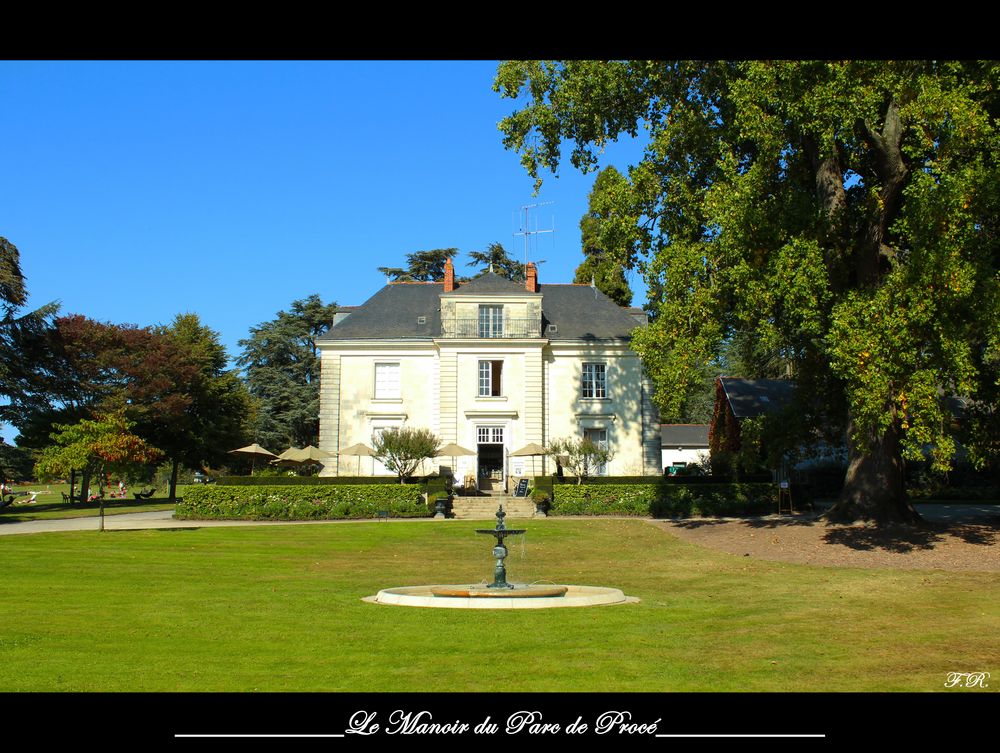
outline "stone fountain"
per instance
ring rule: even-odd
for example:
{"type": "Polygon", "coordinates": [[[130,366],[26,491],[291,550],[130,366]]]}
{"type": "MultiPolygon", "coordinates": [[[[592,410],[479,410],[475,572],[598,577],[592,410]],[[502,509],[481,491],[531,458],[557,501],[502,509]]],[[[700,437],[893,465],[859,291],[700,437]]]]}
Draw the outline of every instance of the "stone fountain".
{"type": "Polygon", "coordinates": [[[501,502],[496,516],[497,522],[493,529],[477,529],[475,533],[493,536],[497,541],[491,552],[495,560],[493,583],[488,584],[411,586],[383,589],[375,596],[363,599],[373,603],[442,608],[540,608],[586,606],[635,602],[639,599],[625,596],[619,589],[588,586],[525,584],[508,584],[505,562],[508,552],[505,542],[507,538],[525,534],[527,529],[508,529],[503,521],[506,515],[501,502]]]}

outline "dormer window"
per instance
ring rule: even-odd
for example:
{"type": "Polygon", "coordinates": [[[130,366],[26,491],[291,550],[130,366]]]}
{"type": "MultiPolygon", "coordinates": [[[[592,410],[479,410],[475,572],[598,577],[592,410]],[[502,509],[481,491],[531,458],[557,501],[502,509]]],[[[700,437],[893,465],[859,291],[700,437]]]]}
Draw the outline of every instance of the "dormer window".
{"type": "Polygon", "coordinates": [[[499,338],[503,337],[503,305],[479,305],[478,334],[479,338],[499,338]]]}

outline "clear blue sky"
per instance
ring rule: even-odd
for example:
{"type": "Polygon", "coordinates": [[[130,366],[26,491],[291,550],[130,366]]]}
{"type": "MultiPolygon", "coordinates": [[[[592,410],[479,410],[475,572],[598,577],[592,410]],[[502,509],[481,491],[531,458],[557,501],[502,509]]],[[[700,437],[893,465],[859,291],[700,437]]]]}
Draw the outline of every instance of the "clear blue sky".
{"type": "MultiPolygon", "coordinates": [[[[146,325],[170,322],[176,314],[191,311],[218,333],[232,358],[250,327],[272,318],[293,301],[317,292],[326,303],[361,304],[385,283],[378,266],[403,266],[408,252],[443,247],[482,251],[495,240],[523,259],[518,210],[524,204],[550,201],[531,220],[531,229],[556,229],[536,237],[541,282],[570,282],[581,259],[579,225],[594,178],[566,165],[557,179],[548,178],[537,198],[516,154],[504,150],[496,123],[517,106],[492,91],[495,61],[390,62],[0,62],[2,180],[0,184],[0,232],[19,248],[33,306],[58,299],[63,314],[78,313],[103,321],[146,325]]],[[[610,146],[602,162],[624,169],[640,156],[634,143],[610,146]]],[[[644,303],[644,286],[632,275],[635,305],[644,303]]]]}

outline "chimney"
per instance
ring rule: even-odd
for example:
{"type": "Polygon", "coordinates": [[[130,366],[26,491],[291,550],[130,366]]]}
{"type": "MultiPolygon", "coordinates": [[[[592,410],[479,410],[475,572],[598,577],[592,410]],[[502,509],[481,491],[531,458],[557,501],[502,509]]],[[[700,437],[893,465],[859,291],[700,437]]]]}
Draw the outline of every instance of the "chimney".
{"type": "Polygon", "coordinates": [[[453,264],[451,259],[447,258],[445,263],[444,272],[444,292],[452,292],[455,288],[455,277],[453,264]]]}
{"type": "Polygon", "coordinates": [[[529,262],[526,266],[526,288],[529,292],[536,293],[538,288],[537,275],[537,268],[533,262],[529,262]]]}

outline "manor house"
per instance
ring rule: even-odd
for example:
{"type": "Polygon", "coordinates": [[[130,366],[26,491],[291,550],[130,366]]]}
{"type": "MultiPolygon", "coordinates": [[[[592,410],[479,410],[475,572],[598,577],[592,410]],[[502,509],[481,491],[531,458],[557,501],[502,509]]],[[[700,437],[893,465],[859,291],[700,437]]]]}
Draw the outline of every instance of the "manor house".
{"type": "Polygon", "coordinates": [[[638,355],[630,349],[630,332],[646,320],[636,309],[622,309],[592,285],[539,284],[535,265],[528,263],[525,283],[515,283],[490,272],[468,282],[457,283],[450,259],[442,283],[389,283],[361,306],[340,308],[330,330],[318,340],[322,363],[319,447],[335,455],[324,468],[323,475],[390,475],[375,458],[338,455],[340,451],[358,443],[371,444],[372,435],[391,427],[408,426],[429,428],[445,443],[455,443],[473,454],[443,457],[424,464],[422,474],[437,470],[438,464],[451,467],[457,479],[476,478],[481,488],[502,488],[518,477],[550,474],[556,469],[552,457],[511,455],[531,443],[546,447],[555,439],[588,437],[615,450],[613,459],[596,473],[615,475],[648,475],[661,473],[661,427],[638,355]]]}

